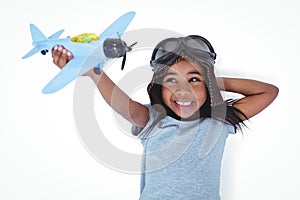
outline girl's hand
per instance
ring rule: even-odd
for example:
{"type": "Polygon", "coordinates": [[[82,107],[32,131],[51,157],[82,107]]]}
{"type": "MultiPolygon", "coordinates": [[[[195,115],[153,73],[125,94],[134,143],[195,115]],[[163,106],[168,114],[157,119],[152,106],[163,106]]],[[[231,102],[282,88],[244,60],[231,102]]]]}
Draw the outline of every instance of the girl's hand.
{"type": "Polygon", "coordinates": [[[58,46],[58,45],[54,47],[53,47],[51,51],[53,60],[53,63],[59,67],[61,70],[71,59],[72,61],[73,57],[72,53],[62,46],[58,46]]]}
{"type": "MultiPolygon", "coordinates": [[[[53,63],[61,69],[71,60],[73,59],[73,57],[72,53],[65,48],[65,47],[57,45],[58,46],[53,47],[51,53],[52,53],[53,63]]],[[[89,76],[94,75],[93,70],[92,68],[91,70],[90,70],[81,76],[89,76]]]]}

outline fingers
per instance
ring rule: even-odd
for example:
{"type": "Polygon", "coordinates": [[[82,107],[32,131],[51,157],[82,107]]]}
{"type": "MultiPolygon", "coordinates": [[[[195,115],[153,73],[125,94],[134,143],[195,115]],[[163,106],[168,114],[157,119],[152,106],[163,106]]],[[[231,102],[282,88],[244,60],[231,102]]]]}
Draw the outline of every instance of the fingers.
{"type": "Polygon", "coordinates": [[[52,52],[53,63],[59,67],[61,70],[71,59],[72,61],[73,57],[72,53],[67,50],[67,49],[62,46],[57,46],[53,47],[51,52],[52,52]]]}

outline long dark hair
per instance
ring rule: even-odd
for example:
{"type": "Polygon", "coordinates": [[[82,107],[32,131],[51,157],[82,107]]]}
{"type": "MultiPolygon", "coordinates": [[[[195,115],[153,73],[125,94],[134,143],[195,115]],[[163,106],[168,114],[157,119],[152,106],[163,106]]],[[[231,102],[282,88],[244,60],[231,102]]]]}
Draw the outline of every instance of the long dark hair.
{"type": "MultiPolygon", "coordinates": [[[[199,108],[199,112],[197,112],[189,118],[183,119],[178,116],[163,102],[162,97],[162,81],[164,77],[163,75],[155,77],[149,85],[147,89],[150,100],[152,106],[159,105],[164,108],[165,114],[179,120],[187,121],[189,120],[193,120],[196,118],[201,119],[212,118],[216,120],[221,121],[225,123],[230,124],[234,126],[235,130],[242,130],[242,126],[246,126],[244,122],[241,117],[242,116],[247,120],[247,116],[237,108],[232,105],[237,100],[231,99],[226,100],[222,103],[211,107],[211,100],[209,91],[206,84],[206,90],[207,96],[206,100],[203,105],[199,108]]],[[[203,77],[206,79],[207,81],[207,77],[203,77]]]]}

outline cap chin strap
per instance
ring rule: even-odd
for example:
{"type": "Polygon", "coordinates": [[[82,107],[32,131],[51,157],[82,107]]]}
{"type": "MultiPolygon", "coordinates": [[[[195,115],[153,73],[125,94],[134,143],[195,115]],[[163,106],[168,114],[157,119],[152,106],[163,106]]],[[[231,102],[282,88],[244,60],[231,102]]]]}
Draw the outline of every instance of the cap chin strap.
{"type": "Polygon", "coordinates": [[[224,101],[219,88],[218,87],[216,78],[214,72],[214,67],[213,65],[202,62],[200,62],[203,67],[206,68],[207,72],[207,76],[208,82],[207,86],[208,88],[211,100],[211,107],[217,106],[223,104],[224,102],[224,101]]]}

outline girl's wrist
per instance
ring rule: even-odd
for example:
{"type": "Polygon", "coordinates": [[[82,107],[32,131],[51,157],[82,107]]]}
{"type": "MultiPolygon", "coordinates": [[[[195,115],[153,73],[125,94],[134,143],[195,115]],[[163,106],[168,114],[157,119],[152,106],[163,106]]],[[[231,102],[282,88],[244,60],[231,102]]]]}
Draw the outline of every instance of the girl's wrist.
{"type": "Polygon", "coordinates": [[[102,72],[102,70],[96,67],[95,67],[91,69],[82,75],[83,76],[88,76],[92,78],[94,76],[99,76],[102,72]]]}
{"type": "Polygon", "coordinates": [[[96,75],[100,75],[102,72],[102,70],[100,69],[101,68],[95,67],[94,66],[93,71],[96,75]]]}

